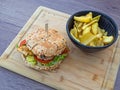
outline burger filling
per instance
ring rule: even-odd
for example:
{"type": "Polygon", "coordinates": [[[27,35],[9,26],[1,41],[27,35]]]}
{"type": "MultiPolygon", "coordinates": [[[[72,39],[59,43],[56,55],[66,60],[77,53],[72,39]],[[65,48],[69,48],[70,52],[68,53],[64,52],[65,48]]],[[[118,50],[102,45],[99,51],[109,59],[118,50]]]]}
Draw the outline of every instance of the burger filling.
{"type": "Polygon", "coordinates": [[[27,62],[33,65],[46,66],[51,66],[56,64],[62,60],[65,60],[63,59],[67,56],[68,50],[67,48],[64,50],[62,54],[55,56],[48,56],[42,55],[38,56],[34,55],[32,51],[28,49],[28,47],[26,45],[26,40],[22,40],[24,41],[21,41],[19,46],[18,47],[18,51],[19,51],[23,54],[26,59],[27,62]]]}

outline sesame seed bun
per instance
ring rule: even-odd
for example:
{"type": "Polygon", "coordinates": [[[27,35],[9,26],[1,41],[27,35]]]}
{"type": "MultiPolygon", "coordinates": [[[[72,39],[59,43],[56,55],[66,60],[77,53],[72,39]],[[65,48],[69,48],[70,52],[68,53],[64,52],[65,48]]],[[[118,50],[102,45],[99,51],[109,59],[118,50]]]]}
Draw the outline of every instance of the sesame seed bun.
{"type": "Polygon", "coordinates": [[[64,37],[57,31],[53,29],[48,30],[48,35],[44,29],[39,29],[37,30],[32,32],[28,34],[26,38],[27,44],[26,44],[29,49],[37,56],[43,55],[47,56],[51,57],[49,56],[54,56],[58,55],[62,53],[66,47],[66,41],[64,37]]]}

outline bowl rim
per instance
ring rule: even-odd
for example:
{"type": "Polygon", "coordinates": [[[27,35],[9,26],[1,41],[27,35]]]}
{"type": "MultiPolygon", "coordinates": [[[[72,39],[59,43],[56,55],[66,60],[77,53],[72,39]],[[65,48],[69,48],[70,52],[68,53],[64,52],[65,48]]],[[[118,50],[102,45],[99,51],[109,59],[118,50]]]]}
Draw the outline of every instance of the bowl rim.
{"type": "Polygon", "coordinates": [[[76,12],[70,16],[66,24],[66,30],[68,35],[70,39],[74,40],[75,44],[76,42],[78,46],[79,45],[83,47],[94,49],[98,49],[102,48],[100,49],[108,47],[115,43],[118,37],[118,27],[116,23],[111,17],[104,13],[99,11],[89,10],[84,10],[76,12]],[[85,45],[74,39],[74,38],[70,33],[70,29],[69,31],[68,25],[70,21],[71,20],[72,20],[75,15],[79,13],[83,13],[82,12],[88,13],[89,12],[97,13],[101,15],[101,16],[105,16],[104,17],[109,19],[109,21],[113,24],[111,25],[115,26],[116,30],[115,28],[116,32],[116,38],[115,36],[113,41],[114,42],[112,42],[109,44],[103,46],[99,46],[95,47],[85,45]]]}

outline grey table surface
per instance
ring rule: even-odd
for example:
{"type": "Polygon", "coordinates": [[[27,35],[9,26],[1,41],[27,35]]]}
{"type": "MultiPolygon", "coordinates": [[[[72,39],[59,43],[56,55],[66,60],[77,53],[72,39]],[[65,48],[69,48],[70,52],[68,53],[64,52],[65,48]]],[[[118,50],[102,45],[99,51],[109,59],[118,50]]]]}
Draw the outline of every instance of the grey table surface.
{"type": "MultiPolygon", "coordinates": [[[[70,14],[72,14],[78,11],[85,10],[97,10],[107,14],[113,18],[118,25],[119,28],[120,24],[120,5],[120,0],[81,0],[0,0],[0,56],[15,37],[27,21],[33,13],[39,6],[43,6],[57,10],[63,12],[70,14]]],[[[0,90],[54,90],[54,89],[50,87],[34,81],[17,74],[5,69],[0,67],[0,90]]],[[[120,90],[120,68],[118,72],[114,90],[120,90]]]]}

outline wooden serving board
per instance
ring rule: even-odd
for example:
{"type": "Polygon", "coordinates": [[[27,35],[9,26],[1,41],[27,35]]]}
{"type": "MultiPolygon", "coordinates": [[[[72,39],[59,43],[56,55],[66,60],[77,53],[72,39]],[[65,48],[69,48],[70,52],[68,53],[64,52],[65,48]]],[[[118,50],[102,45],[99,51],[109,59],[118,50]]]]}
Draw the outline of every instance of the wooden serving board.
{"type": "Polygon", "coordinates": [[[66,33],[66,23],[70,15],[44,7],[39,7],[31,17],[19,33],[16,37],[11,43],[2,55],[0,59],[0,66],[1,66],[12,71],[34,80],[39,82],[50,86],[60,90],[113,90],[119,65],[120,53],[120,42],[119,37],[116,43],[110,47],[102,51],[94,53],[87,53],[83,52],[73,45],[69,39],[66,33]],[[44,28],[44,25],[46,20],[50,21],[49,22],[49,28],[53,28],[57,30],[64,35],[67,40],[67,43],[70,49],[70,51],[69,55],[63,62],[60,66],[60,68],[53,72],[45,71],[37,71],[32,69],[25,66],[23,61],[22,60],[21,55],[16,49],[16,43],[17,45],[19,41],[24,38],[27,33],[35,29],[42,28],[44,28]]]}

